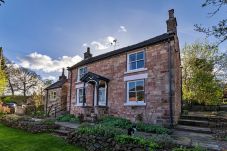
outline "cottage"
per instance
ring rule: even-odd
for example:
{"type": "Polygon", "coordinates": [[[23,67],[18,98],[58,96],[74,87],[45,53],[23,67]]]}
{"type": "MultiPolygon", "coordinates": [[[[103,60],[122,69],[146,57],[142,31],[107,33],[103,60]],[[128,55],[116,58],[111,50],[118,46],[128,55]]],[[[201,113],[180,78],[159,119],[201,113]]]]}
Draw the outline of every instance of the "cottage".
{"type": "Polygon", "coordinates": [[[116,116],[123,117],[135,121],[141,121],[148,123],[160,124],[173,126],[177,122],[181,112],[181,71],[179,43],[177,33],[177,22],[174,16],[174,9],[169,10],[169,19],[166,21],[167,25],[167,33],[155,37],[133,45],[109,52],[93,57],[90,51],[90,48],[87,48],[87,52],[84,53],[84,60],[68,68],[69,86],[70,84],[67,98],[68,108],[71,114],[82,114],[88,118],[94,115],[100,117],[106,114],[116,116]]]}
{"type": "Polygon", "coordinates": [[[68,82],[67,78],[64,73],[64,69],[63,68],[62,74],[63,75],[59,76],[59,80],[56,82],[52,84],[46,88],[45,89],[45,110],[47,114],[54,115],[62,113],[60,112],[65,112],[67,109],[67,100],[68,86],[68,82]]]}

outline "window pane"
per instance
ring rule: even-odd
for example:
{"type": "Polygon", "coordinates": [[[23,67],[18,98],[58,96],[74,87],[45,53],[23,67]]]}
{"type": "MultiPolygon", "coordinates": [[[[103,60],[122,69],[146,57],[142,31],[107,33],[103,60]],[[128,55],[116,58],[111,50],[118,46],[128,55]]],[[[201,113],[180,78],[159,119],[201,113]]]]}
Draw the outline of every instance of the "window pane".
{"type": "Polygon", "coordinates": [[[137,61],[137,69],[140,68],[144,68],[144,60],[140,60],[142,61],[137,61]]]}
{"type": "Polygon", "coordinates": [[[144,90],[144,81],[140,80],[142,81],[137,81],[136,84],[136,91],[139,91],[144,90]]]}
{"type": "Polygon", "coordinates": [[[87,72],[87,67],[84,67],[84,74],[88,73],[87,72]]]}
{"type": "Polygon", "coordinates": [[[135,91],[135,86],[136,88],[135,82],[129,82],[129,91],[135,91]]]}
{"type": "Polygon", "coordinates": [[[144,101],[144,91],[140,91],[138,92],[137,93],[137,101],[144,101]]]}
{"type": "Polygon", "coordinates": [[[80,96],[83,95],[83,89],[79,89],[79,94],[80,96]]]}
{"type": "Polygon", "coordinates": [[[130,54],[129,57],[129,62],[136,61],[136,54],[130,54]]]}
{"type": "Polygon", "coordinates": [[[138,54],[137,52],[137,56],[136,60],[139,60],[144,59],[144,52],[139,52],[138,54]]]}
{"type": "Polygon", "coordinates": [[[136,62],[131,62],[130,65],[130,70],[132,70],[136,69],[136,62]]]}
{"type": "Polygon", "coordinates": [[[136,92],[129,92],[129,101],[136,101],[136,92]]]}
{"type": "Polygon", "coordinates": [[[79,96],[79,103],[83,103],[83,96],[79,96]]]}

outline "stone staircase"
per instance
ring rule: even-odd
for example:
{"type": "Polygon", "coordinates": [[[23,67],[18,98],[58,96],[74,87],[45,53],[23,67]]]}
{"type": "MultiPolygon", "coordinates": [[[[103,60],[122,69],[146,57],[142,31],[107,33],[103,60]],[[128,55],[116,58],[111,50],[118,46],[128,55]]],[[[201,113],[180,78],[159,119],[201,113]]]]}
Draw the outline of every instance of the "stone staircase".
{"type": "Polygon", "coordinates": [[[54,129],[54,134],[61,137],[65,139],[68,135],[70,133],[74,131],[75,131],[76,128],[78,128],[79,124],[66,122],[56,122],[55,124],[59,126],[59,128],[55,130],[54,129]]]}
{"type": "Polygon", "coordinates": [[[216,123],[211,121],[210,120],[208,117],[195,116],[191,116],[187,115],[189,116],[181,116],[180,120],[178,122],[178,126],[177,124],[176,129],[182,131],[186,131],[200,133],[211,134],[212,132],[210,127],[216,123]]]}

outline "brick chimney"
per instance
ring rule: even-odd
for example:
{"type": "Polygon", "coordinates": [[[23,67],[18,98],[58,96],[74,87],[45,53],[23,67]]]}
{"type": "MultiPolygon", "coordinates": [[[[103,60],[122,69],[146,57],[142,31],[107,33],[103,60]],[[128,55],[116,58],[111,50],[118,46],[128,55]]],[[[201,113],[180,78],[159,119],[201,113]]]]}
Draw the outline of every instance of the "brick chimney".
{"type": "Polygon", "coordinates": [[[62,71],[62,75],[60,76],[59,77],[59,81],[67,79],[67,77],[65,75],[65,69],[63,67],[62,71]]]}
{"type": "Polygon", "coordinates": [[[174,16],[174,9],[172,9],[168,11],[169,13],[169,19],[166,21],[167,25],[167,32],[173,32],[177,33],[177,21],[175,17],[174,16]]]}
{"type": "Polygon", "coordinates": [[[90,52],[90,47],[87,47],[87,51],[84,53],[84,59],[88,59],[92,57],[92,54],[90,52]]]}

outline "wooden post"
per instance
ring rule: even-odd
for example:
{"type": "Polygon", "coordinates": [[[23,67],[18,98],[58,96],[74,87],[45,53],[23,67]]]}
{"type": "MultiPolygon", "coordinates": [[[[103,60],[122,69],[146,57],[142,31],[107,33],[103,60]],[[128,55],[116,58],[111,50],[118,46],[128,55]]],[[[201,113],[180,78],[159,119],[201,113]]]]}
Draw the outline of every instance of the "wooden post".
{"type": "Polygon", "coordinates": [[[85,89],[86,91],[85,87],[85,83],[84,81],[83,94],[83,106],[85,106],[86,98],[86,96],[85,89]]]}
{"type": "Polygon", "coordinates": [[[97,97],[96,95],[97,99],[96,102],[96,106],[100,105],[99,104],[99,81],[98,80],[96,84],[96,88],[97,94],[96,92],[97,97]]]}

